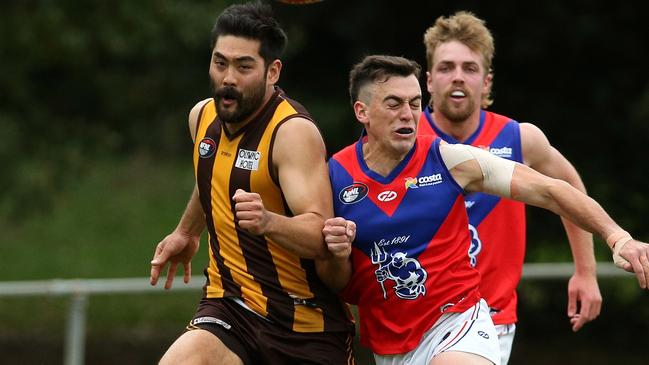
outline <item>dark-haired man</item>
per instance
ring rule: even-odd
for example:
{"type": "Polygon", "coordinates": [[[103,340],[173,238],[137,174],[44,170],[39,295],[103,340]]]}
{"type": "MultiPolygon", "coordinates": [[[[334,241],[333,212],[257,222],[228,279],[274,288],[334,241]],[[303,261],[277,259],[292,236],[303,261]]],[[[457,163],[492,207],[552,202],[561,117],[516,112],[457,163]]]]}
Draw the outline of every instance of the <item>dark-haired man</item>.
{"type": "Polygon", "coordinates": [[[194,158],[196,187],[177,228],[157,245],[151,271],[151,283],[155,285],[165,264],[170,263],[165,289],[170,287],[178,264],[184,265],[186,283],[190,274],[190,260],[197,251],[201,232],[206,226],[209,234],[209,263],[203,299],[187,329],[171,346],[161,360],[161,364],[344,364],[354,363],[351,349],[353,326],[346,305],[327,289],[317,277],[313,259],[329,256],[322,237],[323,222],[332,215],[331,190],[327,177],[325,146],[318,129],[305,109],[276,87],[282,66],[280,58],[286,44],[286,35],[270,13],[269,7],[258,2],[230,6],[218,18],[212,32],[213,48],[209,72],[215,95],[196,104],[189,114],[189,129],[194,142],[194,158]]]}

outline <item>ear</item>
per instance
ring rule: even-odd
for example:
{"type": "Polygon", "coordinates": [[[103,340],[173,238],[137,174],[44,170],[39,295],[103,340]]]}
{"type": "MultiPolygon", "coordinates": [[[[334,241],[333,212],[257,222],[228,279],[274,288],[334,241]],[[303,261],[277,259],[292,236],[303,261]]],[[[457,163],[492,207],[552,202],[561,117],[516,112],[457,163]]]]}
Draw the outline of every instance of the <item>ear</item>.
{"type": "Polygon", "coordinates": [[[282,62],[278,59],[276,59],[269,64],[267,74],[267,84],[274,85],[278,82],[280,75],[282,67],[282,62]]]}
{"type": "Polygon", "coordinates": [[[433,81],[432,80],[432,76],[430,71],[427,71],[426,74],[426,82],[427,90],[432,96],[432,85],[433,81]]]}
{"type": "Polygon", "coordinates": [[[365,126],[369,123],[369,119],[368,112],[369,114],[368,105],[360,101],[356,101],[353,106],[354,112],[357,119],[357,120],[365,126]]]}
{"type": "Polygon", "coordinates": [[[484,79],[483,86],[483,90],[482,90],[485,95],[489,93],[491,89],[493,81],[493,71],[491,70],[490,69],[487,73],[487,74],[484,79]]]}

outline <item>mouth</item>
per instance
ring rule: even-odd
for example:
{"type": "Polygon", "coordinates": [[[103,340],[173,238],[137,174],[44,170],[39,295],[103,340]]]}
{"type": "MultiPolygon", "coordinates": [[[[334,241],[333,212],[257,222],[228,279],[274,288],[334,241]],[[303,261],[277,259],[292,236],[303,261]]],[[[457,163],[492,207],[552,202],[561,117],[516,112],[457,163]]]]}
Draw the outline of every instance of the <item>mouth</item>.
{"type": "Polygon", "coordinates": [[[466,93],[464,91],[460,90],[454,90],[456,91],[452,91],[450,94],[451,99],[455,100],[459,100],[458,101],[463,99],[466,97],[466,93]]]}
{"type": "Polygon", "coordinates": [[[394,132],[397,133],[399,135],[404,136],[408,136],[414,133],[414,128],[407,127],[403,127],[398,129],[394,132]]]}
{"type": "Polygon", "coordinates": [[[222,97],[221,100],[222,105],[228,107],[226,106],[230,106],[236,103],[237,101],[237,99],[235,98],[226,97],[222,97]]]}
{"type": "Polygon", "coordinates": [[[216,91],[215,96],[217,100],[225,107],[231,106],[240,101],[242,97],[241,93],[235,89],[230,87],[225,87],[216,91]]]}

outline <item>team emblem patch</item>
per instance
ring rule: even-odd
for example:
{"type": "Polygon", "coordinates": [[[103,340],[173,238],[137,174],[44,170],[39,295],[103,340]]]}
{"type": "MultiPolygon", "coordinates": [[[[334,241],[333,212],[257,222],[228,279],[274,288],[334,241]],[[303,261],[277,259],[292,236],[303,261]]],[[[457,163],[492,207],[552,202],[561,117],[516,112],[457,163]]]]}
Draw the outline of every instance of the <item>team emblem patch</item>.
{"type": "Polygon", "coordinates": [[[206,137],[201,140],[198,147],[199,156],[202,158],[208,158],[212,157],[215,153],[216,149],[216,144],[214,140],[210,138],[206,137]]]}
{"type": "Polygon", "coordinates": [[[342,189],[339,193],[339,200],[344,204],[354,204],[362,200],[367,196],[369,190],[366,184],[358,182],[354,182],[353,184],[346,187],[342,189]]]}

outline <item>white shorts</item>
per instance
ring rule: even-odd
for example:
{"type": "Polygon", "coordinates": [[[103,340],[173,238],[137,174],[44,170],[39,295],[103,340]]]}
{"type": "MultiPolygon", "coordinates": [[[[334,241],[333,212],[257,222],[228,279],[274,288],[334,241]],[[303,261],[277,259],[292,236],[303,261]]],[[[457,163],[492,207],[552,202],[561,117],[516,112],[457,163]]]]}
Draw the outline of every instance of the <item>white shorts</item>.
{"type": "Polygon", "coordinates": [[[512,323],[513,324],[500,324],[495,326],[498,336],[500,344],[501,365],[507,365],[510,357],[514,338],[516,329],[516,325],[512,323]]]}
{"type": "Polygon", "coordinates": [[[447,313],[441,316],[431,329],[426,332],[418,346],[409,352],[395,355],[382,355],[374,354],[376,365],[412,365],[429,364],[433,357],[442,352],[453,351],[471,353],[484,357],[496,365],[500,365],[500,353],[498,337],[496,330],[489,314],[489,308],[483,299],[474,306],[462,313],[447,313]]]}

